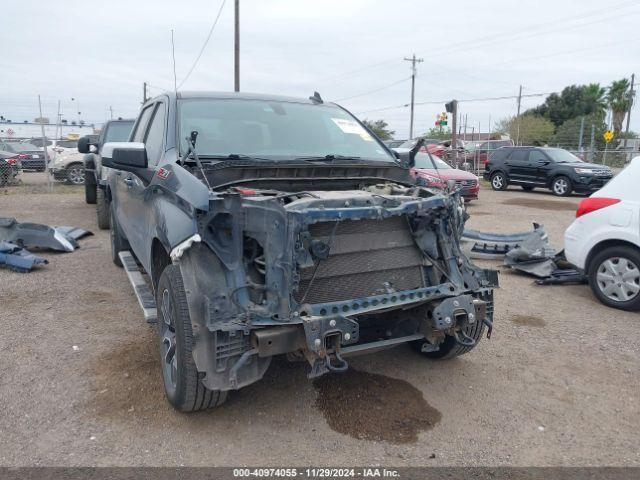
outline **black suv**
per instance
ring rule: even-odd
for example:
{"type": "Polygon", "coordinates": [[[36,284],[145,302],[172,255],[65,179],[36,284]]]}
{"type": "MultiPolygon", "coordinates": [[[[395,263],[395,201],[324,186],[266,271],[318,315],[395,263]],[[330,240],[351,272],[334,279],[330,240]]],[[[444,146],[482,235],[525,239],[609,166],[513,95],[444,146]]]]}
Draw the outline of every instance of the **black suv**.
{"type": "Polygon", "coordinates": [[[492,188],[496,190],[505,190],[509,184],[520,185],[525,191],[530,191],[537,187],[542,187],[550,189],[554,195],[566,196],[573,192],[587,194],[602,188],[613,176],[611,169],[602,165],[586,163],[570,152],[561,148],[531,147],[504,147],[496,150],[490,157],[483,176],[485,180],[490,180],[492,188]]]}

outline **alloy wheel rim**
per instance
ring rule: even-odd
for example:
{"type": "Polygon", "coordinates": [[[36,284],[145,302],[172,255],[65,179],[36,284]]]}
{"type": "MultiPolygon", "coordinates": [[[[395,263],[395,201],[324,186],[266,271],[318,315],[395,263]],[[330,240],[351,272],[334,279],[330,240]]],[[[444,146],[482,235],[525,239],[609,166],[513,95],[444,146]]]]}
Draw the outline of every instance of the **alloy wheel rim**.
{"type": "Polygon", "coordinates": [[[493,186],[496,188],[501,188],[503,184],[502,178],[500,175],[496,175],[493,179],[493,186]]]}
{"type": "Polygon", "coordinates": [[[72,184],[77,184],[75,185],[84,183],[84,172],[82,169],[78,168],[72,168],[69,172],[69,178],[72,184]]]}
{"type": "Polygon", "coordinates": [[[597,286],[605,297],[616,302],[625,302],[634,299],[640,292],[640,270],[636,264],[630,260],[624,257],[612,257],[603,261],[598,267],[596,275],[597,286]]]}
{"type": "Polygon", "coordinates": [[[177,354],[176,347],[177,339],[175,329],[175,323],[173,319],[172,308],[172,302],[170,294],[168,290],[164,289],[161,296],[161,309],[162,323],[161,328],[162,350],[161,356],[163,372],[166,388],[172,392],[177,388],[177,354]]]}
{"type": "Polygon", "coordinates": [[[559,179],[554,182],[554,191],[558,194],[563,194],[567,191],[568,185],[565,179],[559,179]]]}

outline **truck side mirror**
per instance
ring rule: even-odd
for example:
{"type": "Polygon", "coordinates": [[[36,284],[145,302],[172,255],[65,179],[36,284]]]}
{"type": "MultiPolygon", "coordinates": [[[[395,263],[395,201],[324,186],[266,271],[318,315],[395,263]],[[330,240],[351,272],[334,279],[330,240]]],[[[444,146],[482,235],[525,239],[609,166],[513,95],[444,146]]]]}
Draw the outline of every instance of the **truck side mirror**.
{"type": "Polygon", "coordinates": [[[102,165],[110,168],[137,173],[141,169],[146,169],[148,165],[148,160],[144,143],[136,142],[111,142],[103,145],[102,154],[102,165]]]}
{"type": "Polygon", "coordinates": [[[78,141],[77,149],[79,153],[84,153],[82,154],[90,153],[90,148],[91,144],[90,139],[88,136],[82,136],[78,141]]]}

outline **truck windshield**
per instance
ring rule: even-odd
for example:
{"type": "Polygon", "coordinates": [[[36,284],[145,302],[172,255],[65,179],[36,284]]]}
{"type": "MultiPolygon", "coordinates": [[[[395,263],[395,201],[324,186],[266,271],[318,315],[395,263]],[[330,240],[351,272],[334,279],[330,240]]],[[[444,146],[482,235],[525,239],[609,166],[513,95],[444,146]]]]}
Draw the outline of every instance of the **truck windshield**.
{"type": "Polygon", "coordinates": [[[111,142],[126,142],[129,138],[129,136],[133,126],[134,121],[119,121],[110,123],[107,130],[104,143],[111,142]]]}
{"type": "Polygon", "coordinates": [[[395,158],[385,149],[379,141],[367,132],[354,117],[335,105],[298,103],[288,101],[245,99],[210,99],[197,98],[179,100],[179,134],[181,155],[188,151],[186,139],[193,130],[198,132],[196,147],[199,157],[241,155],[278,160],[290,160],[302,157],[357,157],[362,160],[394,162],[395,158]]]}

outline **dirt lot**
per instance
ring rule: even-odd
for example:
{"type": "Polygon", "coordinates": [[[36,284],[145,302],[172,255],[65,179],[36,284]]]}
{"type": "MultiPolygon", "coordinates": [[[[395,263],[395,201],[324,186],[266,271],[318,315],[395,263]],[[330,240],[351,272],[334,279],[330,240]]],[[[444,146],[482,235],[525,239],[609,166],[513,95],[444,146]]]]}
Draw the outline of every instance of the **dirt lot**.
{"type": "MultiPolygon", "coordinates": [[[[190,415],[174,412],[164,400],[154,334],[143,319],[123,271],[111,264],[107,232],[96,229],[94,208],[85,204],[81,191],[68,188],[52,194],[26,192],[0,196],[0,216],[14,216],[20,220],[91,228],[97,235],[81,241],[82,248],[71,254],[45,254],[51,264],[27,275],[0,270],[0,363],[4,372],[0,377],[0,465],[395,465],[640,465],[640,354],[639,315],[611,310],[597,303],[586,286],[536,287],[529,278],[503,270],[496,297],[494,334],[470,354],[450,362],[429,363],[406,346],[352,360],[353,371],[341,379],[333,376],[313,383],[306,379],[306,365],[275,361],[263,380],[233,395],[222,409],[190,415]]],[[[532,221],[544,223],[555,247],[562,247],[562,232],[572,220],[579,198],[557,199],[546,193],[525,193],[518,189],[495,193],[485,189],[470,208],[472,228],[513,233],[530,228],[532,221]]]]}

